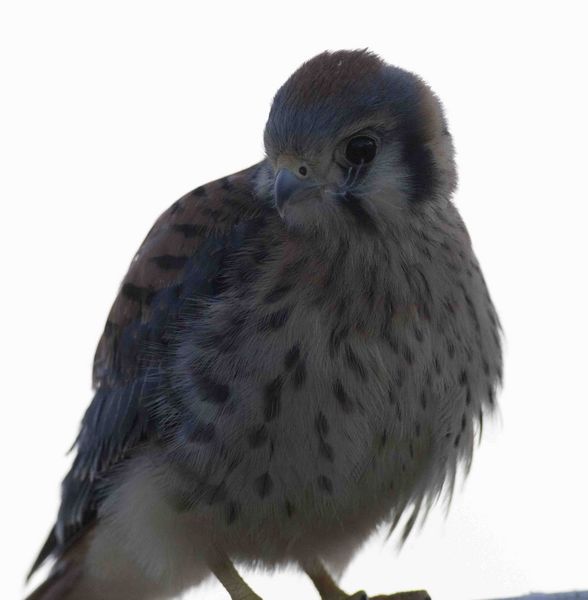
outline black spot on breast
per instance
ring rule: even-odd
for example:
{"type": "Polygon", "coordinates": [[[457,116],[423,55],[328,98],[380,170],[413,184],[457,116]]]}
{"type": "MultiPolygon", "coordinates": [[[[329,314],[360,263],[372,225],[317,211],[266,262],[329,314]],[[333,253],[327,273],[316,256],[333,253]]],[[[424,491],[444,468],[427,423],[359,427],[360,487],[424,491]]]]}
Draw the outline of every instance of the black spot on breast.
{"type": "Polygon", "coordinates": [[[414,361],[414,355],[410,347],[406,345],[405,345],[403,349],[403,356],[408,365],[412,365],[414,361]]]}
{"type": "Polygon", "coordinates": [[[264,392],[264,415],[266,421],[270,421],[278,416],[280,409],[281,394],[283,385],[283,380],[281,376],[279,376],[266,385],[264,392]]]}
{"type": "Polygon", "coordinates": [[[367,378],[367,371],[365,367],[358,357],[349,345],[347,345],[345,351],[345,359],[347,364],[354,373],[361,379],[365,381],[367,378]]]}
{"type": "Polygon", "coordinates": [[[152,301],[155,293],[152,289],[148,288],[141,287],[130,283],[125,283],[122,287],[121,292],[124,297],[132,301],[137,302],[141,304],[149,305],[152,301]]]}
{"type": "Polygon", "coordinates": [[[227,490],[223,481],[219,485],[210,486],[206,494],[207,498],[207,502],[210,506],[217,503],[226,500],[227,494],[227,490]]]}
{"type": "Polygon", "coordinates": [[[322,437],[328,435],[329,429],[329,424],[323,412],[319,411],[315,420],[315,425],[317,433],[322,437]]]}
{"type": "Polygon", "coordinates": [[[296,344],[287,352],[284,358],[284,367],[289,370],[296,364],[299,359],[300,355],[300,348],[298,344],[296,344]]]}
{"type": "Polygon", "coordinates": [[[296,366],[292,377],[292,381],[294,389],[297,390],[301,388],[304,384],[306,382],[307,376],[306,366],[304,360],[301,360],[296,366]]]}
{"type": "Polygon", "coordinates": [[[468,386],[466,394],[466,405],[470,405],[472,401],[472,395],[471,390],[468,386]]]}
{"type": "Polygon", "coordinates": [[[258,322],[258,331],[262,332],[267,331],[274,331],[279,329],[287,323],[290,315],[290,308],[283,308],[264,317],[258,322]]]}
{"type": "Polygon", "coordinates": [[[287,517],[290,518],[294,515],[295,511],[295,508],[293,504],[288,500],[286,500],[285,503],[285,508],[287,517]]]}
{"type": "Polygon", "coordinates": [[[464,386],[467,385],[468,381],[467,372],[464,370],[460,371],[459,380],[460,385],[464,386]]]}
{"type": "Polygon", "coordinates": [[[239,515],[240,511],[240,507],[239,503],[234,501],[227,502],[226,511],[226,521],[229,526],[236,521],[239,515]]]}
{"type": "Polygon", "coordinates": [[[330,462],[334,462],[334,452],[332,446],[322,438],[319,441],[319,454],[324,458],[330,462]]]}
{"type": "Polygon", "coordinates": [[[185,224],[173,224],[173,230],[183,235],[186,239],[205,236],[207,232],[207,227],[203,225],[187,223],[185,224]]]}
{"type": "Polygon", "coordinates": [[[177,270],[183,268],[188,260],[187,256],[162,255],[153,257],[149,260],[157,265],[157,267],[163,270],[177,270]]]}
{"type": "Polygon", "coordinates": [[[455,357],[456,351],[455,346],[453,342],[448,340],[447,343],[447,351],[450,358],[452,359],[455,357]]]}
{"type": "Polygon", "coordinates": [[[349,332],[349,327],[347,326],[341,327],[337,324],[332,330],[329,339],[329,353],[332,359],[335,356],[341,344],[347,336],[349,332]]]}
{"type": "Polygon", "coordinates": [[[380,437],[380,451],[384,449],[386,445],[388,437],[388,433],[386,429],[384,429],[380,437]]]}
{"type": "Polygon", "coordinates": [[[333,485],[332,480],[328,477],[324,475],[320,475],[317,480],[318,487],[323,491],[330,494],[333,492],[333,485]]]}
{"type": "Polygon", "coordinates": [[[342,383],[340,379],[336,379],[333,383],[333,391],[334,395],[342,409],[346,412],[351,412],[352,408],[352,403],[344,388],[342,383]]]}
{"type": "Polygon", "coordinates": [[[240,456],[236,456],[231,459],[227,466],[227,474],[229,474],[235,470],[240,463],[241,465],[242,459],[243,461],[243,456],[239,455],[240,456]]]}
{"type": "Polygon", "coordinates": [[[400,422],[402,421],[402,413],[400,403],[396,403],[395,406],[395,411],[397,420],[400,422]]]}
{"type": "Polygon", "coordinates": [[[483,357],[482,362],[483,370],[485,375],[488,376],[489,376],[490,372],[490,368],[488,363],[486,359],[484,358],[483,357]]]}
{"type": "Polygon", "coordinates": [[[426,392],[424,391],[422,391],[420,395],[420,403],[423,410],[426,410],[427,406],[427,399],[426,392]]]}
{"type": "Polygon", "coordinates": [[[293,288],[293,284],[286,283],[288,284],[282,284],[275,287],[270,292],[266,294],[263,300],[266,304],[270,304],[275,303],[285,298],[293,288]]]}
{"type": "Polygon", "coordinates": [[[272,491],[274,486],[273,481],[269,473],[265,472],[254,480],[254,487],[257,493],[261,499],[263,499],[270,495],[272,491]]]}
{"type": "Polygon", "coordinates": [[[206,443],[210,442],[214,439],[215,435],[215,428],[214,424],[210,423],[203,424],[198,422],[190,433],[188,438],[190,442],[202,443],[206,443]]]}
{"type": "Polygon", "coordinates": [[[206,402],[210,402],[218,404],[224,404],[230,396],[230,389],[228,385],[222,384],[217,382],[203,374],[197,374],[197,384],[201,394],[199,399],[206,402]]]}
{"type": "Polygon", "coordinates": [[[396,404],[398,400],[394,391],[392,388],[391,384],[388,389],[388,397],[391,405],[395,405],[396,404]]]}
{"type": "Polygon", "coordinates": [[[384,331],[382,335],[387,344],[389,345],[392,350],[394,354],[398,355],[399,351],[399,345],[398,341],[395,336],[394,336],[388,331],[384,331]]]}
{"type": "Polygon", "coordinates": [[[249,433],[247,437],[249,445],[253,450],[262,446],[267,442],[268,438],[268,433],[267,429],[265,425],[260,425],[260,426],[253,428],[249,433]]]}
{"type": "Polygon", "coordinates": [[[489,386],[488,387],[488,400],[490,404],[490,405],[494,405],[495,401],[495,394],[494,389],[491,385],[489,386]]]}
{"type": "Polygon", "coordinates": [[[399,367],[396,371],[395,375],[393,375],[393,379],[398,389],[401,389],[403,386],[406,378],[404,370],[400,368],[399,367]]]}

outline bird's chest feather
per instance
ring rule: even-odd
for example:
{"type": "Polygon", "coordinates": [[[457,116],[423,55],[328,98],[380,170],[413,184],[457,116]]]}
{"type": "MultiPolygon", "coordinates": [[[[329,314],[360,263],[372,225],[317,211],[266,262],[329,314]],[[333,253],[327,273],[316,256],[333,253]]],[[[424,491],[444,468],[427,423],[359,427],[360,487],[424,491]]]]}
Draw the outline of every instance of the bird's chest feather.
{"type": "Polygon", "coordinates": [[[316,515],[331,515],[336,520],[353,514],[374,512],[380,519],[393,508],[440,490],[447,473],[451,476],[460,455],[469,459],[475,422],[479,418],[486,391],[495,374],[488,372],[496,353],[491,346],[493,327],[485,316],[488,312],[481,279],[464,287],[465,298],[448,298],[438,269],[424,275],[418,267],[408,274],[405,265],[391,266],[381,259],[371,264],[384,265],[384,277],[375,277],[373,268],[362,268],[353,283],[344,267],[336,265],[319,276],[312,269],[292,283],[269,275],[267,284],[225,297],[225,301],[200,308],[199,317],[189,322],[175,351],[169,389],[176,405],[175,427],[167,455],[174,474],[170,486],[180,507],[204,506],[229,525],[238,519],[251,525],[261,519],[316,515]]]}
{"type": "Polygon", "coordinates": [[[431,338],[414,305],[398,310],[390,325],[394,334],[389,336],[333,319],[330,311],[282,302],[274,307],[260,306],[239,317],[229,340],[221,325],[216,328],[210,324],[209,339],[220,341],[222,351],[212,343],[198,346],[197,359],[186,363],[178,388],[186,413],[176,441],[174,458],[182,457],[183,475],[192,503],[222,487],[222,497],[231,498],[239,507],[274,512],[277,506],[289,513],[296,505],[325,506],[332,504],[353,506],[394,486],[395,473],[412,472],[420,450],[430,431],[429,420],[434,419],[414,398],[433,396],[434,384],[426,379],[425,371],[432,362],[431,338]],[[421,348],[414,347],[414,328],[420,323],[421,348]],[[201,490],[194,492],[194,481],[202,481],[201,490]]]}

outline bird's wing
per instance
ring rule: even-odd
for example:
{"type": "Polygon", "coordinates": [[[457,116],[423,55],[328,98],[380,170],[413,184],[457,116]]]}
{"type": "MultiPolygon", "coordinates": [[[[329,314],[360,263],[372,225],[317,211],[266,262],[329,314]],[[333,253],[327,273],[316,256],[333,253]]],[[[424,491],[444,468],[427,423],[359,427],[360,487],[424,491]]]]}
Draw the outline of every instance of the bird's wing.
{"type": "Polygon", "coordinates": [[[188,299],[214,296],[218,293],[225,257],[238,247],[245,228],[264,209],[254,193],[256,175],[263,162],[246,170],[198,188],[177,201],[157,220],[133,260],[113,305],[95,355],[93,375],[95,395],[83,418],[80,431],[75,444],[77,451],[72,467],[62,484],[62,501],[57,522],[33,566],[31,573],[51,554],[60,555],[94,519],[99,501],[100,482],[113,466],[123,460],[138,442],[156,434],[149,418],[148,404],[162,386],[162,361],[183,302],[188,299]]]}

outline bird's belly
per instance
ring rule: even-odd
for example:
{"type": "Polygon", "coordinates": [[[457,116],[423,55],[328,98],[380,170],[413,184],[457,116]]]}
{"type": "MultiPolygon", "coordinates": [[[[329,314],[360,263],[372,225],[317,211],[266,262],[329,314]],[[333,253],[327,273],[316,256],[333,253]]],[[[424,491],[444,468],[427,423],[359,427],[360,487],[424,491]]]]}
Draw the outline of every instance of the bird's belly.
{"type": "Polygon", "coordinates": [[[346,539],[361,541],[383,520],[394,517],[420,490],[426,490],[432,461],[441,454],[435,425],[438,388],[423,376],[428,364],[424,357],[412,357],[411,369],[398,365],[398,358],[385,344],[369,345],[363,339],[354,354],[355,366],[343,368],[340,362],[322,360],[317,351],[298,356],[296,360],[284,361],[285,366],[264,381],[242,380],[231,389],[229,402],[222,407],[206,406],[199,416],[214,422],[214,436],[196,435],[193,442],[175,448],[173,455],[176,475],[169,494],[180,510],[196,515],[200,527],[209,527],[210,535],[235,556],[277,562],[305,552],[307,545],[331,547],[344,545],[346,539]]]}

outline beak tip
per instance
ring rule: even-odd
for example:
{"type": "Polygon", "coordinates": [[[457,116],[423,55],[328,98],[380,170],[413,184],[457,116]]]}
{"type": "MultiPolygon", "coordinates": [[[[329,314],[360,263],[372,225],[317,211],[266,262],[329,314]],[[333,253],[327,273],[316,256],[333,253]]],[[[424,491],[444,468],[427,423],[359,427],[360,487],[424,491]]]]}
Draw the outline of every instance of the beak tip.
{"type": "Polygon", "coordinates": [[[274,183],[274,199],[276,208],[282,218],[284,214],[284,208],[287,203],[294,194],[300,190],[313,186],[312,182],[306,179],[301,179],[289,169],[282,168],[277,171],[274,183]]]}

